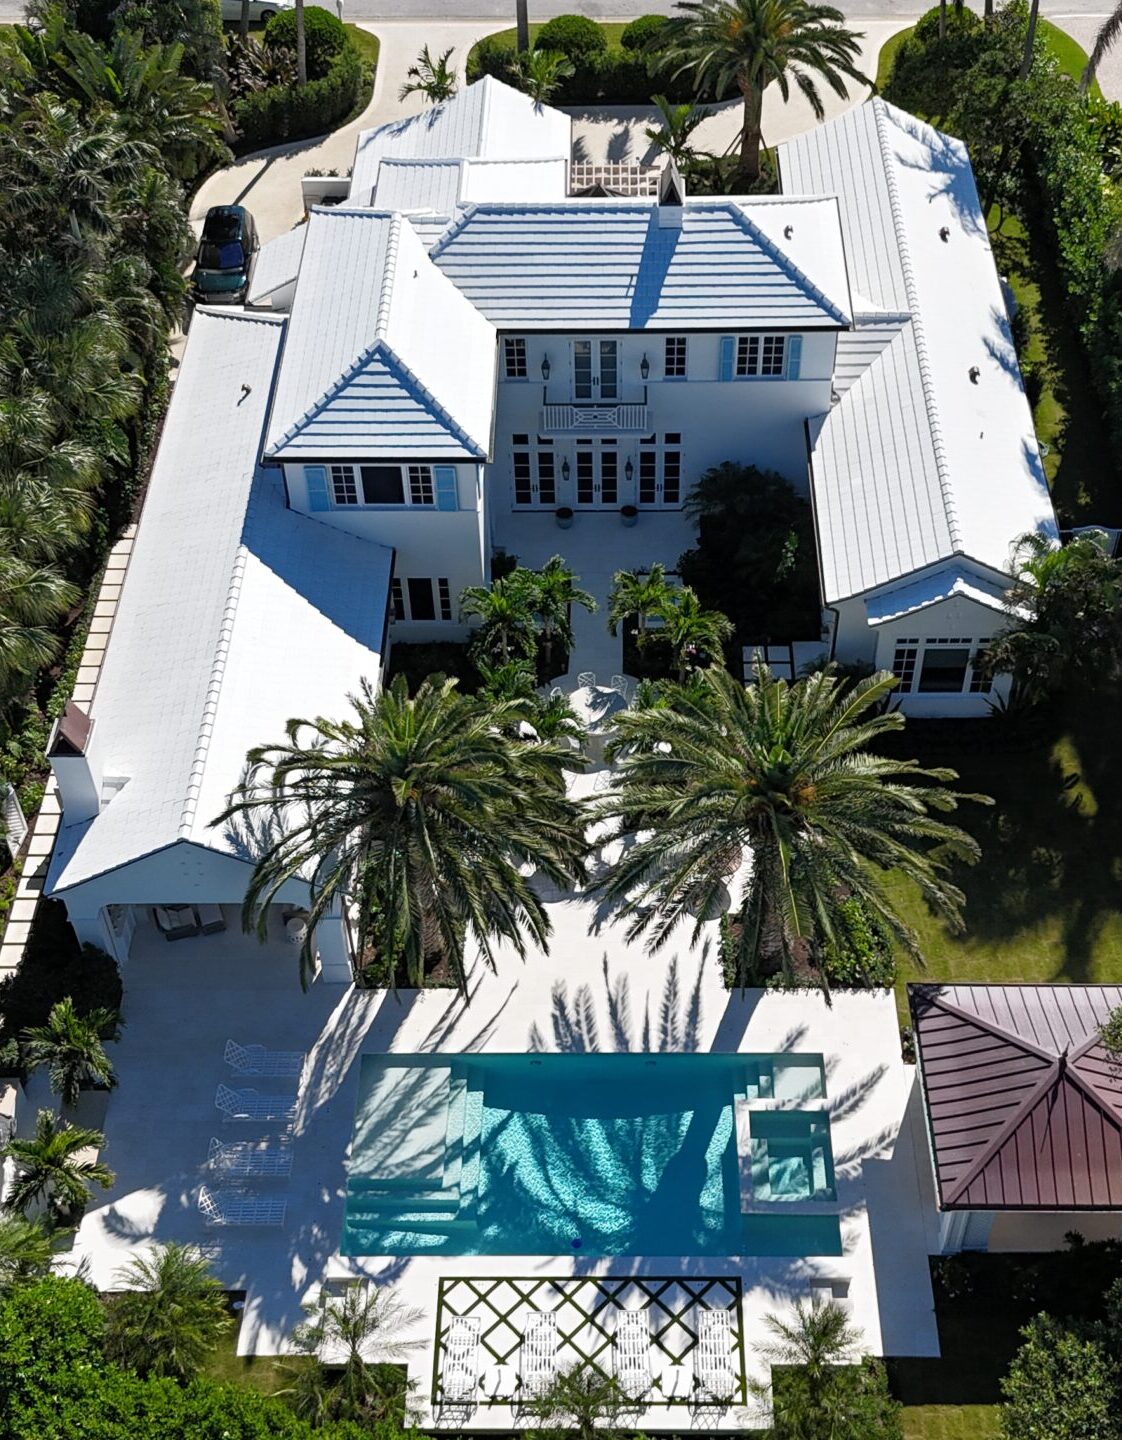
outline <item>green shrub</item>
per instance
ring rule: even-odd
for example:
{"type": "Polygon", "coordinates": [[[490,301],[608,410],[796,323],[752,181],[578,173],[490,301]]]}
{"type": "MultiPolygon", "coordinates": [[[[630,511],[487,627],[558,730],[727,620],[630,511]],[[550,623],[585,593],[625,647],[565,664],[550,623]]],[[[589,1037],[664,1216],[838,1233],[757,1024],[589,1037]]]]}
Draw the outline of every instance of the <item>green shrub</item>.
{"type": "Polygon", "coordinates": [[[891,941],[881,925],[857,899],[851,897],[840,905],[841,927],[845,934],[837,943],[824,948],[823,967],[830,985],[849,988],[888,988],[895,984],[896,970],[891,941]]]}
{"type": "Polygon", "coordinates": [[[245,97],[234,105],[234,118],[242,138],[240,147],[243,151],[288,140],[307,138],[328,131],[350,113],[359,98],[364,80],[364,66],[356,51],[348,45],[338,56],[325,76],[298,88],[274,87],[245,97]]]}
{"type": "MultiPolygon", "coordinates": [[[[305,35],[307,74],[309,82],[326,76],[333,63],[349,44],[347,33],[342,21],[334,14],[319,6],[305,6],[305,35]]],[[[268,49],[296,50],[296,10],[279,11],[266,25],[263,42],[268,49]]]]}
{"type": "Polygon", "coordinates": [[[517,52],[513,42],[500,36],[488,36],[477,43],[469,53],[466,68],[466,77],[469,84],[473,83],[484,76],[489,76],[516,87],[518,83],[517,52]]]}
{"type": "Polygon", "coordinates": [[[904,40],[896,55],[891,76],[885,90],[885,97],[903,108],[931,117],[947,116],[952,106],[955,92],[955,77],[972,64],[978,53],[978,36],[983,24],[975,12],[965,7],[960,11],[948,6],[946,38],[940,41],[938,34],[939,11],[937,7],[923,14],[911,35],[904,40]]]}
{"type": "Polygon", "coordinates": [[[534,42],[535,49],[561,51],[576,65],[608,49],[607,40],[603,27],[594,21],[582,15],[567,14],[558,16],[545,23],[538,32],[534,42]]]}
{"type": "Polygon", "coordinates": [[[644,14],[626,25],[620,36],[620,44],[624,50],[640,52],[661,35],[668,23],[668,17],[660,14],[644,14]]]}

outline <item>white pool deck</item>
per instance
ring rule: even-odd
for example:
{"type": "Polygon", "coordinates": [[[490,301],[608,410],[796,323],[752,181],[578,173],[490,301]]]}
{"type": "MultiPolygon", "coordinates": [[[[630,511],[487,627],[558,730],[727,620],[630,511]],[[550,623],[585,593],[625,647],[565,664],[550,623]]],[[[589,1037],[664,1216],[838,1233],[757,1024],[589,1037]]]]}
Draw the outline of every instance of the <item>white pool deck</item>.
{"type": "MultiPolygon", "coordinates": [[[[168,943],[152,928],[139,925],[126,969],[125,1031],[114,1056],[121,1081],[107,1108],[105,1158],[117,1174],[112,1190],[95,1199],[76,1236],[72,1259],[84,1261],[93,1284],[112,1289],[119,1268],[152,1241],[192,1241],[205,1246],[224,1285],[248,1291],[239,1344],[241,1354],[277,1354],[324,1279],[363,1272],[391,1284],[420,1317],[410,1331],[410,1365],[423,1424],[441,1423],[427,1408],[432,1389],[437,1285],[442,1276],[739,1275],[743,1282],[747,1370],[767,1378],[758,1354],[764,1316],[808,1295],[812,1276],[845,1278],[853,1317],[872,1353],[924,1356],[939,1353],[924,1229],[928,1161],[912,1071],[901,1062],[894,997],[888,992],[836,995],[831,1008],[818,993],[726,992],[720,978],[713,922],[696,948],[686,935],[654,956],[625,941],[622,927],[587,897],[565,896],[548,902],[554,932],[549,956],[503,957],[495,974],[474,965],[468,1005],[449,991],[386,993],[317,984],[304,994],[298,984],[295,950],[278,933],[264,946],[241,934],[231,911],[226,932],[168,943]],[[347,1261],[338,1255],[348,1154],[362,1053],[363,1052],[802,1051],[823,1053],[845,1255],[819,1260],[760,1258],[445,1256],[347,1261]],[[211,1137],[262,1139],[274,1126],[224,1121],[213,1105],[219,1082],[298,1094],[291,1178],[243,1183],[288,1199],[284,1228],[206,1229],[196,1203],[211,1137]],[[233,1081],[222,1055],[227,1038],[309,1054],[301,1081],[233,1081]]],[[[455,1428],[507,1428],[510,1416],[484,1406],[455,1418],[455,1428]]],[[[682,1429],[683,1413],[662,1407],[642,1416],[644,1430],[682,1429]]],[[[706,1428],[742,1428],[749,1418],[735,1408],[706,1419],[706,1428]]]]}

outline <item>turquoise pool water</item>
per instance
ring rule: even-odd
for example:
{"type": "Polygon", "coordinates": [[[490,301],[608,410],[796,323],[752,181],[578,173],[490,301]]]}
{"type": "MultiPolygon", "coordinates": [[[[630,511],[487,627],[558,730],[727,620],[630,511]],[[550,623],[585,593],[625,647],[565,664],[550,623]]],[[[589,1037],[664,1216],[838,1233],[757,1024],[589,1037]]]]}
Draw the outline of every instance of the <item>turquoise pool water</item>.
{"type": "MultiPolygon", "coordinates": [[[[362,1065],[342,1245],[345,1254],[690,1255],[821,1255],[841,1253],[837,1214],[742,1213],[734,1101],[782,1097],[812,1103],[825,1095],[820,1056],[670,1055],[611,1055],[365,1056],[362,1065]]],[[[812,1148],[829,1150],[828,1124],[819,1106],[804,1112],[767,1112],[768,1122],[783,1121],[766,1139],[768,1184],[779,1198],[813,1198],[812,1148]]]]}

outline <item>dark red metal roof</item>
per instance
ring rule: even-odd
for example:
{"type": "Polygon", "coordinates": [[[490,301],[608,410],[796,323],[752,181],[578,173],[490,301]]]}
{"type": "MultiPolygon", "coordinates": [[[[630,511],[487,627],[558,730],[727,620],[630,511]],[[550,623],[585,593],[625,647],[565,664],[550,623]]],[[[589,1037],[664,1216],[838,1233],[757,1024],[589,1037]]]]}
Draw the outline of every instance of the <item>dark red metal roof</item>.
{"type": "Polygon", "coordinates": [[[1094,1210],[1122,1208],[1122,1068],[1108,1056],[1098,1039],[1098,1026],[1122,1001],[1122,986],[960,986],[908,985],[940,1204],[945,1209],[1094,1210]]]}

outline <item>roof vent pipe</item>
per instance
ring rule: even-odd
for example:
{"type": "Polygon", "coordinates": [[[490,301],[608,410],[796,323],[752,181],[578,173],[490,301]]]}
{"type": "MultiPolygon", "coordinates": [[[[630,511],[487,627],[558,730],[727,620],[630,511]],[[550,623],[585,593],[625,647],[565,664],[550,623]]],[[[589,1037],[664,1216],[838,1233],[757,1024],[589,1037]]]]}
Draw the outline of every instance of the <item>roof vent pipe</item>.
{"type": "Polygon", "coordinates": [[[63,824],[68,826],[91,819],[99,813],[102,782],[102,769],[94,722],[78,705],[71,701],[53,727],[48,741],[47,756],[56,780],[63,814],[63,824]]]}
{"type": "Polygon", "coordinates": [[[659,228],[681,228],[685,194],[685,186],[674,160],[669,160],[663,170],[659,183],[657,215],[659,228]]]}

